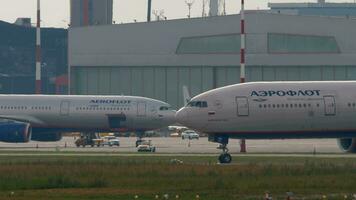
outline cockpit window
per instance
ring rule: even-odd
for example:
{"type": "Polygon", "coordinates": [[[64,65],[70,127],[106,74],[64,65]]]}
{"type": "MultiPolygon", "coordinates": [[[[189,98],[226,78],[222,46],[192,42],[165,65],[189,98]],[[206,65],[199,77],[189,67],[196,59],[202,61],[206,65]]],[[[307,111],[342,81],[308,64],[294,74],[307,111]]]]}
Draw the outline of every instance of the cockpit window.
{"type": "Polygon", "coordinates": [[[165,111],[170,109],[169,108],[168,106],[163,106],[162,107],[161,106],[159,110],[161,111],[165,111]]]}
{"type": "Polygon", "coordinates": [[[187,106],[188,107],[195,107],[204,108],[208,107],[208,105],[206,101],[192,101],[188,103],[187,106]]]}

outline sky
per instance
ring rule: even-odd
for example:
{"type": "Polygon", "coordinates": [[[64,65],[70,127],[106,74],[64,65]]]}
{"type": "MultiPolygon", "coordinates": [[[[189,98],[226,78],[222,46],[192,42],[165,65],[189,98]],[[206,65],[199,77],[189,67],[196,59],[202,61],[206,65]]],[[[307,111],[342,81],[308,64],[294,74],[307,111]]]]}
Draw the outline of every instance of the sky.
{"type": "MultiPolygon", "coordinates": [[[[69,17],[70,11],[69,0],[41,0],[41,4],[42,26],[47,27],[57,27],[66,28],[70,22],[69,17]]],[[[114,13],[113,20],[117,23],[130,23],[136,21],[141,22],[146,20],[147,0],[114,0],[114,13]]],[[[35,23],[36,15],[36,6],[37,0],[0,0],[0,20],[12,23],[19,17],[28,17],[32,18],[32,23],[35,23]]],[[[202,14],[202,4],[203,0],[152,0],[152,10],[163,10],[165,16],[169,19],[186,18],[188,14],[188,8],[185,1],[194,1],[191,17],[200,17],[202,14]]],[[[269,2],[279,3],[282,2],[315,2],[318,0],[245,0],[246,9],[266,9],[269,2]]],[[[240,0],[226,0],[226,10],[227,14],[235,14],[239,12],[240,6],[240,0]]],[[[327,0],[327,2],[355,2],[355,0],[327,0]]]]}

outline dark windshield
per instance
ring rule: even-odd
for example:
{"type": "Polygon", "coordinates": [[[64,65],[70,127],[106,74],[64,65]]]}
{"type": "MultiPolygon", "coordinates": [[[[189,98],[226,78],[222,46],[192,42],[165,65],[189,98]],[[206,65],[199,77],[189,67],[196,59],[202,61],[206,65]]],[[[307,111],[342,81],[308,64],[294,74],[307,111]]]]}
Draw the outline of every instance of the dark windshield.
{"type": "Polygon", "coordinates": [[[195,107],[204,108],[208,107],[208,105],[206,101],[190,101],[187,105],[187,107],[195,107]]]}
{"type": "Polygon", "coordinates": [[[158,109],[161,111],[165,111],[170,109],[170,107],[168,106],[162,106],[158,109]]]}

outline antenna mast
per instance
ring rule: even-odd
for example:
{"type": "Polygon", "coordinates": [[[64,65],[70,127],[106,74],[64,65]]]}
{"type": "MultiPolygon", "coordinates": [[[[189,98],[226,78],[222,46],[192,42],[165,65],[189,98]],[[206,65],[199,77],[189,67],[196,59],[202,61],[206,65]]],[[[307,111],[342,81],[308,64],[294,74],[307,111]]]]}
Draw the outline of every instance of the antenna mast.
{"type": "Polygon", "coordinates": [[[202,17],[206,17],[207,16],[206,9],[206,5],[208,0],[202,0],[202,17]]]}
{"type": "Polygon", "coordinates": [[[186,0],[185,2],[188,7],[188,12],[189,10],[188,17],[189,19],[191,16],[191,9],[195,1],[196,0],[186,0]]]}

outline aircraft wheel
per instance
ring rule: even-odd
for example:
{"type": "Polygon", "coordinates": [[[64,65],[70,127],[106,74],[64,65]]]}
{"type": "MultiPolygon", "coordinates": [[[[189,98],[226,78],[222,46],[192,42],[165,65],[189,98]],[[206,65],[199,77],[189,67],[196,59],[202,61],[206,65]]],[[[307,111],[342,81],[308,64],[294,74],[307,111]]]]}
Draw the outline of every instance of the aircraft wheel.
{"type": "Polygon", "coordinates": [[[232,159],[231,155],[227,153],[223,154],[222,153],[219,157],[219,162],[222,164],[231,163],[232,159]]]}

